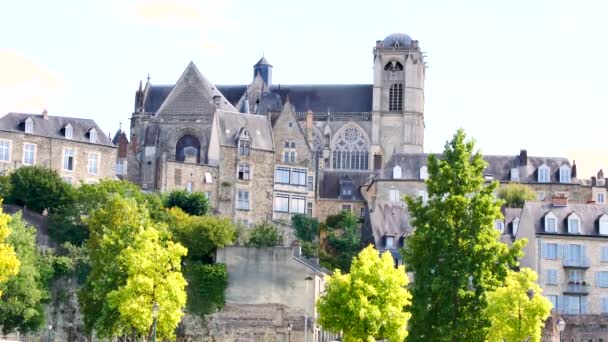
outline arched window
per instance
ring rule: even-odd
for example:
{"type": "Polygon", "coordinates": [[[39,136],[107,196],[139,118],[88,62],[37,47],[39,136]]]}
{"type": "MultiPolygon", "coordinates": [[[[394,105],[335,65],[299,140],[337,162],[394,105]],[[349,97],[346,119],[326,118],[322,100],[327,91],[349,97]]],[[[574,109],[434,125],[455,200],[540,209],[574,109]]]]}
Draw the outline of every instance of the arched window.
{"type": "Polygon", "coordinates": [[[71,124],[67,124],[64,129],[64,134],[66,139],[72,139],[73,137],[73,128],[71,124]]]}
{"type": "Polygon", "coordinates": [[[393,179],[401,179],[402,177],[402,168],[398,165],[396,165],[393,169],[393,179]]]}
{"type": "Polygon", "coordinates": [[[538,179],[537,179],[539,183],[548,183],[550,180],[550,169],[545,163],[538,168],[538,179]]]}
{"type": "Polygon", "coordinates": [[[403,71],[403,66],[400,62],[394,61],[390,61],[392,62],[387,63],[384,68],[385,71],[403,71]]]}
{"type": "Polygon", "coordinates": [[[401,83],[396,83],[391,85],[389,92],[389,111],[402,111],[403,109],[403,84],[401,83]]]}
{"type": "Polygon", "coordinates": [[[197,163],[201,162],[200,161],[200,142],[196,137],[192,135],[186,134],[179,139],[176,145],[176,161],[184,161],[186,156],[196,156],[197,163]]]}
{"type": "Polygon", "coordinates": [[[368,153],[369,145],[366,137],[359,128],[351,126],[344,129],[336,138],[334,143],[332,156],[333,158],[333,169],[339,169],[364,170],[368,170],[368,153]]]}
{"type": "Polygon", "coordinates": [[[570,183],[571,181],[571,170],[569,166],[567,165],[562,165],[559,169],[560,184],[561,183],[570,183]]]}
{"type": "Polygon", "coordinates": [[[97,132],[95,128],[92,128],[89,132],[89,141],[92,143],[96,143],[97,141],[97,132]]]}

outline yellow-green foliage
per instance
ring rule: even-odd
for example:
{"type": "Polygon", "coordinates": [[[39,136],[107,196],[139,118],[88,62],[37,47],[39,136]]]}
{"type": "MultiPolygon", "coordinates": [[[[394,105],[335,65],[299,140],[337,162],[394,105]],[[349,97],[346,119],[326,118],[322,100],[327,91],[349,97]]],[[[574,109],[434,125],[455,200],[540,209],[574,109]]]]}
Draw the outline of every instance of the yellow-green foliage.
{"type": "Polygon", "coordinates": [[[350,274],[343,274],[338,270],[329,279],[326,285],[325,292],[318,302],[319,324],[326,330],[336,332],[343,331],[343,342],[370,342],[379,339],[385,339],[391,342],[402,342],[407,335],[407,323],[411,315],[404,310],[410,304],[411,296],[406,288],[408,279],[403,266],[395,268],[392,256],[387,252],[382,255],[370,245],[359,253],[353,260],[350,274]]]}
{"type": "MultiPolygon", "coordinates": [[[[5,283],[11,277],[17,274],[19,270],[20,263],[12,246],[6,243],[6,241],[11,232],[8,225],[11,219],[9,215],[3,213],[1,207],[0,208],[0,283],[5,283]]],[[[2,202],[0,199],[0,206],[1,206],[2,202]]],[[[1,290],[0,295],[2,295],[1,290]]]]}

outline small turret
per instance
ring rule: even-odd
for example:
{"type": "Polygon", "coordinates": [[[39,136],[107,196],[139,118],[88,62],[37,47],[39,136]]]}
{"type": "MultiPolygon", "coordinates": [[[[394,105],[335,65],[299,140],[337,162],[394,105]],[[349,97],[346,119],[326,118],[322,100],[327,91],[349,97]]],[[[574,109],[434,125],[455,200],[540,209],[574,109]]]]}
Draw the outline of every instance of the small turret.
{"type": "Polygon", "coordinates": [[[264,56],[254,65],[254,72],[253,76],[255,80],[256,75],[259,73],[262,78],[266,84],[269,88],[271,87],[272,79],[272,70],[273,66],[267,61],[264,56]]]}

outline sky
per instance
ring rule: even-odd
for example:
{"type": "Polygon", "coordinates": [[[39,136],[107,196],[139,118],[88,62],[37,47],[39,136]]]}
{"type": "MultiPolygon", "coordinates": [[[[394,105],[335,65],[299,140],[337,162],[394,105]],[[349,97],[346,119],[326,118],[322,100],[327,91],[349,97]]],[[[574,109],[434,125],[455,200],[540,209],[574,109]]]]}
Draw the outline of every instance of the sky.
{"type": "Polygon", "coordinates": [[[561,156],[576,160],[579,178],[587,178],[608,165],[606,98],[608,94],[608,46],[606,42],[608,1],[515,0],[507,1],[468,0],[453,1],[367,0],[313,0],[301,1],[239,0],[141,0],[69,1],[22,0],[0,2],[0,114],[11,112],[41,113],[45,107],[51,115],[93,118],[107,134],[128,126],[138,84],[149,75],[151,84],[174,84],[191,60],[213,84],[248,84],[253,76],[252,66],[263,54],[273,65],[273,84],[370,84],[372,80],[372,49],[376,41],[394,32],[406,33],[418,41],[426,55],[425,106],[425,152],[441,152],[446,141],[460,128],[464,128],[484,154],[517,154],[521,148],[536,156],[561,156]]]}

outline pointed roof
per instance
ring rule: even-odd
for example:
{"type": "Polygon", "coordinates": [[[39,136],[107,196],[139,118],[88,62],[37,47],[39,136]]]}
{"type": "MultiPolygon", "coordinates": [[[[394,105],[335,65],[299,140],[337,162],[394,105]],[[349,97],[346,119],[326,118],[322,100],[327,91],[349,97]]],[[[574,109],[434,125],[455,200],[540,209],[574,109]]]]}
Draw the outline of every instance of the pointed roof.
{"type": "Polygon", "coordinates": [[[272,68],[272,66],[264,56],[253,66],[257,66],[264,65],[271,66],[272,68]]]}
{"type": "Polygon", "coordinates": [[[224,97],[211,82],[208,81],[199,71],[192,61],[190,63],[181,76],[158,110],[156,115],[210,115],[214,113],[216,109],[214,102],[214,97],[220,96],[220,109],[232,111],[238,111],[224,97]]]}

